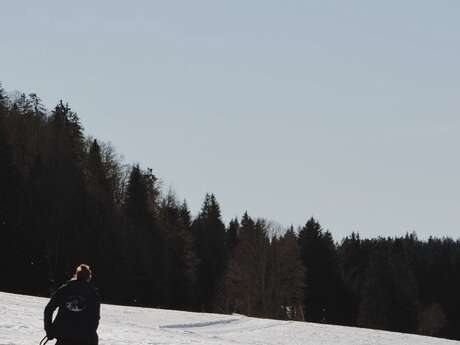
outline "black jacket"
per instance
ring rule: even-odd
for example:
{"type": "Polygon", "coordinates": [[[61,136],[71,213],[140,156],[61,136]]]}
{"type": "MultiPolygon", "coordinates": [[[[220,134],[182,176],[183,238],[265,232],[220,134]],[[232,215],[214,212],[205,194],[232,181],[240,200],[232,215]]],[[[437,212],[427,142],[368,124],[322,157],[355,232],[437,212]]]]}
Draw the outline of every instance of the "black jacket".
{"type": "Polygon", "coordinates": [[[97,332],[100,316],[100,298],[95,288],[89,283],[85,281],[76,280],[72,280],[59,288],[53,296],[47,305],[44,312],[44,318],[45,330],[49,338],[78,340],[90,344],[98,345],[98,337],[97,332]],[[56,308],[59,308],[56,318],[52,321],[53,313],[56,308]]]}

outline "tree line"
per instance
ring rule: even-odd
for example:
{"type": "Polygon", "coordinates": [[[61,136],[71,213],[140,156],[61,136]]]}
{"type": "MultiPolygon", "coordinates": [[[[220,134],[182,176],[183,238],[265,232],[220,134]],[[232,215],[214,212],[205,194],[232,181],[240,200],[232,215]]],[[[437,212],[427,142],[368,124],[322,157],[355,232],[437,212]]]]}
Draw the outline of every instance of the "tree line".
{"type": "Polygon", "coordinates": [[[78,263],[91,264],[104,302],[185,310],[243,314],[252,316],[311,321],[431,335],[460,339],[460,241],[448,238],[419,240],[415,233],[396,238],[362,239],[354,232],[339,243],[311,217],[302,228],[289,227],[281,231],[269,221],[245,214],[225,225],[218,201],[212,193],[205,195],[199,215],[193,216],[186,202],[178,199],[173,192],[163,193],[152,170],[124,163],[111,145],[86,136],[76,113],[61,101],[49,112],[36,94],[8,97],[0,84],[0,257],[3,267],[0,290],[46,297],[68,278],[78,263]]]}

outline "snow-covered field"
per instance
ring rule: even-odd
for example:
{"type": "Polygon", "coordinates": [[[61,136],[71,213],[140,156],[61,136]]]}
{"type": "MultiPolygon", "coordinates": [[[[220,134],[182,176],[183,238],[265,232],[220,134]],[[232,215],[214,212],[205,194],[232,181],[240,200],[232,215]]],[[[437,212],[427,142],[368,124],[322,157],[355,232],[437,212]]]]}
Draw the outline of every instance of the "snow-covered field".
{"type": "MultiPolygon", "coordinates": [[[[460,342],[434,338],[364,329],[298,322],[251,318],[239,315],[225,315],[181,312],[165,310],[103,305],[101,312],[101,321],[99,329],[100,345],[173,345],[186,344],[215,345],[213,344],[232,345],[244,344],[253,345],[273,344],[306,345],[330,345],[335,344],[356,345],[429,345],[460,344],[460,342]]],[[[44,335],[43,326],[43,311],[48,299],[3,293],[0,292],[0,345],[37,345],[44,335]]]]}

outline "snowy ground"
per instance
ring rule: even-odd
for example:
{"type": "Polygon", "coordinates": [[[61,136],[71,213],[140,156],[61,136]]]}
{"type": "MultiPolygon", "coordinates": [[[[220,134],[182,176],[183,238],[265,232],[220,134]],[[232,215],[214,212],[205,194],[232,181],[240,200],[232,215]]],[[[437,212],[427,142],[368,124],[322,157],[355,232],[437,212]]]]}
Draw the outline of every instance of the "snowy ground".
{"type": "MultiPolygon", "coordinates": [[[[434,338],[364,329],[298,322],[251,318],[239,315],[225,315],[194,313],[164,310],[102,305],[100,330],[100,345],[177,345],[182,344],[191,345],[195,344],[206,345],[273,345],[277,344],[302,345],[333,345],[338,344],[351,345],[435,345],[460,344],[460,342],[434,338]]],[[[0,345],[36,345],[44,335],[42,327],[43,311],[48,299],[10,294],[0,292],[0,345]]]]}

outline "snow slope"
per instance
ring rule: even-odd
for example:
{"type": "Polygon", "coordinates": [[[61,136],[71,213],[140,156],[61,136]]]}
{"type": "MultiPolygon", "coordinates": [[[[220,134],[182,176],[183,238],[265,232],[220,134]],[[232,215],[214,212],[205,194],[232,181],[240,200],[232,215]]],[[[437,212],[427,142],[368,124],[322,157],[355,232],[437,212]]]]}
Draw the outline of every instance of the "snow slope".
{"type": "MultiPolygon", "coordinates": [[[[166,310],[102,305],[101,320],[99,331],[101,345],[191,345],[195,344],[206,345],[266,345],[284,344],[295,345],[336,345],[437,345],[460,344],[460,342],[428,337],[355,328],[299,322],[251,318],[239,315],[225,315],[183,312],[166,310]]],[[[36,345],[44,335],[42,328],[43,311],[48,299],[3,293],[0,292],[0,345],[36,345]]]]}

